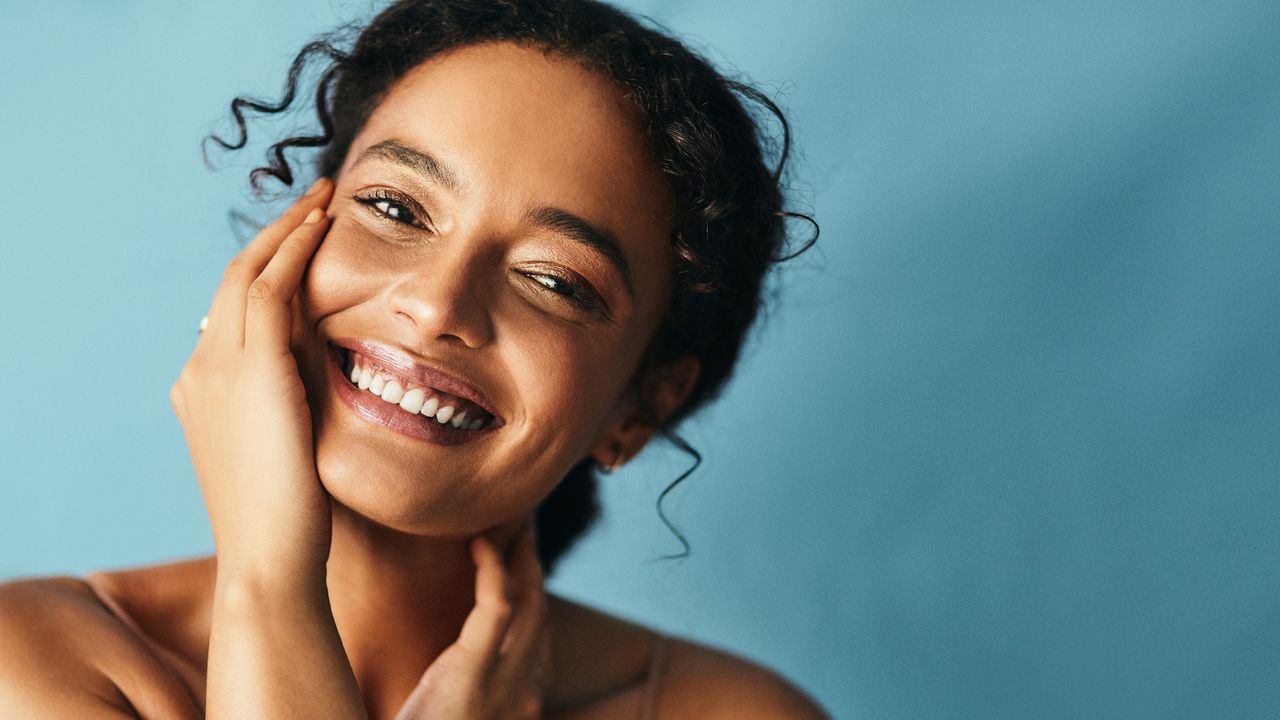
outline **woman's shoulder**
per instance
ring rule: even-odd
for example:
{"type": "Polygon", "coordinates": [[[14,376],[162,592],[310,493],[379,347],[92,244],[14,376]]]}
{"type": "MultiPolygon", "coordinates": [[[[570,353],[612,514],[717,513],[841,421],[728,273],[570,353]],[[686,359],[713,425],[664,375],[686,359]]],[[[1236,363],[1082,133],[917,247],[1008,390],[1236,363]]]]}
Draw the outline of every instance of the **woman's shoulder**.
{"type": "MultiPolygon", "coordinates": [[[[780,674],[746,659],[709,645],[665,633],[562,598],[553,597],[553,618],[559,667],[607,667],[606,677],[629,678],[625,692],[613,694],[613,698],[631,694],[630,703],[649,708],[638,714],[644,718],[685,717],[744,720],[771,718],[805,720],[827,718],[819,706],[780,674]]],[[[568,713],[565,718],[623,716],[622,714],[568,713]]]]}
{"type": "MultiPolygon", "coordinates": [[[[195,561],[88,576],[37,578],[0,583],[0,708],[50,713],[59,716],[196,718],[202,701],[201,670],[193,661],[207,653],[207,583],[211,582],[212,561],[195,561]]],[[[720,649],[663,633],[563,598],[550,596],[551,618],[557,670],[548,707],[558,709],[548,716],[566,720],[612,717],[768,718],[825,718],[823,712],[795,686],[773,671],[720,649]]]]}
{"type": "Polygon", "coordinates": [[[818,720],[828,717],[814,701],[781,675],[765,667],[721,650],[686,640],[672,639],[671,643],[669,669],[663,687],[661,708],[671,708],[669,713],[659,713],[657,717],[739,718],[781,718],[801,720],[818,720]]]}
{"type": "Polygon", "coordinates": [[[20,579],[0,583],[0,708],[59,717],[199,717],[189,692],[128,622],[107,605],[95,587],[81,578],[61,576],[20,579]]]}
{"type": "Polygon", "coordinates": [[[68,716],[76,712],[119,712],[121,717],[127,717],[128,701],[106,670],[111,664],[107,656],[128,645],[127,640],[115,633],[108,615],[96,608],[92,592],[73,578],[55,577],[17,580],[0,584],[0,707],[13,710],[53,712],[68,716]]]}

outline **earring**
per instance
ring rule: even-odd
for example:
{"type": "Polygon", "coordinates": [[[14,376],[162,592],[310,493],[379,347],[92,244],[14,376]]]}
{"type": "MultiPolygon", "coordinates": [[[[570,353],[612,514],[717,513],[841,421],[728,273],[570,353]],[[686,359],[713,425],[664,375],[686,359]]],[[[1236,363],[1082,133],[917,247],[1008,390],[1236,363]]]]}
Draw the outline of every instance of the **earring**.
{"type": "Polygon", "coordinates": [[[606,474],[613,474],[626,462],[622,458],[621,451],[612,462],[606,465],[601,465],[599,466],[602,472],[606,474]]]}

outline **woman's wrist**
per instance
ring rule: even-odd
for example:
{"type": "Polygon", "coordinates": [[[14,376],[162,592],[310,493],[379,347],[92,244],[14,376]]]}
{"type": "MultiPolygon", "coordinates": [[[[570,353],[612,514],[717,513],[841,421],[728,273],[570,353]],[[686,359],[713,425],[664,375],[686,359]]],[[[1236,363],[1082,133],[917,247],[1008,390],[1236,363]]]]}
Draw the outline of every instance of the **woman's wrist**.
{"type": "Polygon", "coordinates": [[[326,606],[328,601],[325,564],[321,562],[305,562],[301,563],[283,562],[270,558],[257,557],[241,559],[218,557],[215,590],[215,604],[222,601],[232,602],[234,606],[269,607],[274,601],[287,604],[310,600],[323,600],[326,606]]]}
{"type": "Polygon", "coordinates": [[[219,558],[210,641],[208,690],[210,718],[289,717],[360,719],[366,716],[358,686],[338,634],[327,590],[323,563],[294,564],[271,562],[260,556],[245,559],[219,558]]]}

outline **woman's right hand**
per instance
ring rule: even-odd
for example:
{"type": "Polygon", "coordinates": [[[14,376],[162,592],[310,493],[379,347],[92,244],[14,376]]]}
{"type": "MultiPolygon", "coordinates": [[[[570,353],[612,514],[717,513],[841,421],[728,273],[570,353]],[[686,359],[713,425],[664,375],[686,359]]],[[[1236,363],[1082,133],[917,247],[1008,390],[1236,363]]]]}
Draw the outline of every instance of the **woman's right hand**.
{"type": "Polygon", "coordinates": [[[333,185],[323,179],[279,219],[263,230],[229,265],[211,306],[208,325],[171,392],[171,401],[184,430],[211,521],[217,549],[217,569],[207,663],[206,716],[211,720],[288,717],[367,718],[359,689],[334,621],[324,580],[331,533],[331,500],[317,478],[310,409],[292,346],[295,336],[305,336],[296,295],[307,265],[329,225],[324,213],[333,185]]]}
{"type": "Polygon", "coordinates": [[[171,404],[181,424],[209,514],[218,555],[219,574],[240,569],[269,573],[294,572],[323,574],[330,543],[332,507],[316,471],[310,409],[291,344],[297,310],[295,297],[307,264],[325,234],[329,221],[324,212],[333,191],[333,182],[323,178],[277,220],[268,226],[230,262],[213,299],[207,325],[170,393],[171,404]]]}

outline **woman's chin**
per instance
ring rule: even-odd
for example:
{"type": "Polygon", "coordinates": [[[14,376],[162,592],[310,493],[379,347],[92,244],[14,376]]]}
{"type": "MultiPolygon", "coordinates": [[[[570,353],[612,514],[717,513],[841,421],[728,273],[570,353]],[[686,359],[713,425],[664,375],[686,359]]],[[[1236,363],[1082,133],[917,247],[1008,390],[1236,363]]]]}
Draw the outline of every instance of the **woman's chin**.
{"type": "Polygon", "coordinates": [[[317,468],[322,486],[339,505],[370,521],[409,534],[433,537],[469,536],[529,514],[561,477],[547,462],[525,462],[510,475],[493,466],[502,451],[491,442],[438,443],[398,432],[366,417],[341,398],[333,383],[309,382],[308,393],[312,406],[317,468]]]}
{"type": "Polygon", "coordinates": [[[408,473],[403,463],[390,462],[371,448],[345,446],[337,449],[320,437],[317,441],[317,470],[321,484],[336,503],[371,521],[411,534],[435,535],[442,534],[441,519],[431,508],[438,508],[444,503],[439,486],[434,486],[425,473],[408,473]]]}
{"type": "Polygon", "coordinates": [[[503,512],[482,493],[478,493],[473,480],[427,468],[419,471],[411,471],[403,457],[395,457],[358,443],[340,442],[322,433],[317,437],[317,470],[321,484],[336,503],[369,521],[407,534],[432,537],[463,537],[473,535],[501,523],[515,512],[503,512]]]}

